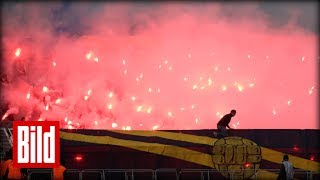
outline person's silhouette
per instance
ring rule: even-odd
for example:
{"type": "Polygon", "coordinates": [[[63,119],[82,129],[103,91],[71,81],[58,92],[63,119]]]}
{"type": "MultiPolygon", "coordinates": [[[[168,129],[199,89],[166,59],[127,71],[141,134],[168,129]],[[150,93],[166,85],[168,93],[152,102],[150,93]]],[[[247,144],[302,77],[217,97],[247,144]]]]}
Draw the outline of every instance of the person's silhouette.
{"type": "Polygon", "coordinates": [[[218,133],[216,132],[214,132],[214,136],[217,137],[218,135],[222,135],[224,137],[228,136],[228,132],[226,128],[227,126],[230,129],[232,129],[229,125],[230,122],[232,117],[234,117],[236,114],[236,110],[231,110],[231,112],[222,117],[222,118],[217,124],[218,133]]]}

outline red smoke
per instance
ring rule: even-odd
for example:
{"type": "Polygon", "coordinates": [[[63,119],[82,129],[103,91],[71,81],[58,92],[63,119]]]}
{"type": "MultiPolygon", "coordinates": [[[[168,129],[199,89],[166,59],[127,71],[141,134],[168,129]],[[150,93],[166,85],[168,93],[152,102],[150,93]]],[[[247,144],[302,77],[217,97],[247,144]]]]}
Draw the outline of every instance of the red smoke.
{"type": "Polygon", "coordinates": [[[317,110],[316,98],[318,94],[318,85],[316,75],[318,62],[316,41],[318,36],[298,27],[293,20],[280,27],[269,27],[270,21],[263,12],[259,11],[255,5],[244,5],[235,12],[235,17],[224,16],[220,5],[212,3],[206,4],[154,4],[150,5],[132,4],[89,4],[82,3],[74,4],[63,16],[61,23],[71,22],[71,14],[81,15],[80,22],[87,30],[80,36],[65,34],[55,35],[54,30],[55,24],[49,20],[51,9],[61,8],[56,4],[29,3],[15,6],[16,14],[5,11],[3,17],[4,70],[10,83],[3,88],[4,102],[9,102],[10,110],[4,115],[15,114],[16,120],[25,115],[28,120],[60,120],[64,128],[75,128],[124,129],[128,130],[139,129],[149,130],[166,129],[207,129],[216,128],[216,124],[220,117],[232,109],[237,109],[237,115],[232,119],[231,126],[243,129],[314,129],[318,127],[316,114],[317,110]],[[20,23],[21,14],[25,17],[24,23],[20,23]]]}

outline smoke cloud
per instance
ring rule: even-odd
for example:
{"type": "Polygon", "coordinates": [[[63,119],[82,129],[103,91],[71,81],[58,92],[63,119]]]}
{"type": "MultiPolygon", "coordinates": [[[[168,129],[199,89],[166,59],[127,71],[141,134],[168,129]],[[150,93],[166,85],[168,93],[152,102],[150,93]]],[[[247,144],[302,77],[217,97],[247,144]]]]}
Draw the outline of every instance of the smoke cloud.
{"type": "Polygon", "coordinates": [[[81,2],[69,4],[55,3],[3,3],[2,37],[3,49],[2,94],[3,104],[9,105],[2,115],[3,121],[12,113],[17,120],[24,116],[28,120],[60,120],[63,128],[126,129],[154,130],[159,129],[213,129],[221,117],[232,109],[237,109],[237,114],[230,123],[231,127],[245,129],[318,129],[317,105],[316,98],[318,94],[317,67],[319,62],[317,42],[318,35],[298,24],[301,13],[296,9],[288,10],[289,18],[280,25],[273,21],[269,14],[256,3],[231,4],[205,3],[124,3],[81,2]]]}

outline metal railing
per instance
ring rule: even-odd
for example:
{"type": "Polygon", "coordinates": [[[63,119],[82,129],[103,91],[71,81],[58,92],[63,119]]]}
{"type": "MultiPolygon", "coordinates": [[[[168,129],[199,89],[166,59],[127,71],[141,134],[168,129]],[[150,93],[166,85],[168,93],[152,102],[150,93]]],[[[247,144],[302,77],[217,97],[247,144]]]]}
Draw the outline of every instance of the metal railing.
{"type": "MultiPolygon", "coordinates": [[[[210,169],[158,169],[154,170],[150,169],[85,169],[81,170],[73,169],[68,169],[65,171],[65,175],[72,173],[78,174],[73,177],[80,180],[87,179],[86,176],[91,178],[88,179],[94,179],[89,175],[95,174],[98,179],[104,180],[109,179],[108,176],[112,177],[112,173],[123,175],[125,180],[135,180],[135,173],[142,173],[150,175],[150,179],[154,180],[163,179],[161,176],[165,176],[167,177],[173,174],[177,180],[179,180],[181,176],[186,175],[189,173],[198,173],[199,175],[197,179],[206,180],[214,179],[214,176],[223,177],[221,173],[226,173],[229,175],[228,179],[237,179],[237,176],[233,176],[237,173],[242,172],[253,172],[251,179],[265,179],[266,173],[272,173],[277,175],[280,170],[278,169],[270,169],[248,170],[243,170],[233,171],[210,169]],[[215,176],[214,173],[218,173],[215,176]]],[[[295,178],[300,178],[310,180],[312,180],[314,172],[301,170],[295,170],[294,172],[295,178]],[[296,176],[299,175],[299,177],[296,176]]],[[[50,174],[51,179],[53,178],[53,174],[52,170],[44,169],[29,169],[27,177],[30,180],[31,176],[37,174],[50,174]]],[[[193,174],[193,178],[195,174],[193,174]]]]}

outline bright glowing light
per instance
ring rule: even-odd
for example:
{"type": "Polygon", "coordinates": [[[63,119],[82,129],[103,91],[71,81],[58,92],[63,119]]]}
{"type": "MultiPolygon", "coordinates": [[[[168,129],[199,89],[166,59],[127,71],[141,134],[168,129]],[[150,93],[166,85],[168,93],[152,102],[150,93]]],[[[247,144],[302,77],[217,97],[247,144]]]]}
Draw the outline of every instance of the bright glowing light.
{"type": "Polygon", "coordinates": [[[187,79],[188,78],[184,77],[184,81],[187,81],[187,79]]]}
{"type": "Polygon", "coordinates": [[[86,54],[86,57],[89,61],[91,59],[92,55],[92,53],[90,52],[86,54]]]}
{"type": "Polygon", "coordinates": [[[67,122],[68,121],[68,117],[65,117],[64,121],[67,122]]]}
{"type": "Polygon", "coordinates": [[[94,59],[95,62],[99,62],[99,60],[96,56],[94,59]]]}
{"type": "Polygon", "coordinates": [[[45,85],[42,89],[43,92],[45,93],[49,91],[49,90],[45,85]]]}
{"type": "Polygon", "coordinates": [[[155,130],[159,128],[159,127],[160,126],[156,125],[152,127],[152,130],[155,130]]]}
{"type": "Polygon", "coordinates": [[[148,90],[151,94],[152,91],[152,88],[148,88],[148,90]]]}
{"type": "Polygon", "coordinates": [[[147,111],[148,115],[149,114],[152,112],[152,108],[150,106],[147,111]]]}
{"type": "Polygon", "coordinates": [[[170,72],[172,70],[172,66],[170,66],[169,68],[170,72]]]}
{"type": "Polygon", "coordinates": [[[227,90],[227,86],[226,85],[222,85],[221,87],[222,91],[226,91],[227,90]]]}
{"type": "Polygon", "coordinates": [[[185,108],[180,108],[181,111],[185,110],[185,108]]]}
{"type": "Polygon", "coordinates": [[[56,62],[53,61],[52,64],[55,68],[56,66],[56,62]]]}
{"type": "Polygon", "coordinates": [[[292,102],[291,100],[288,100],[287,104],[289,105],[287,106],[290,106],[292,102]]]}
{"type": "Polygon", "coordinates": [[[250,83],[249,86],[250,87],[254,87],[254,83],[250,83]]]}
{"type": "Polygon", "coordinates": [[[216,71],[218,71],[218,66],[217,66],[213,69],[216,71]]]}
{"type": "Polygon", "coordinates": [[[141,111],[143,106],[141,106],[141,105],[137,107],[137,112],[140,112],[141,111]]]}
{"type": "Polygon", "coordinates": [[[127,68],[124,72],[124,74],[127,74],[127,68]]]}
{"type": "Polygon", "coordinates": [[[143,78],[143,73],[140,74],[140,79],[143,78]]]}
{"type": "Polygon", "coordinates": [[[163,63],[168,64],[168,61],[167,60],[163,63]]]}
{"type": "Polygon", "coordinates": [[[67,124],[70,125],[72,124],[72,121],[70,119],[67,124]]]}
{"type": "Polygon", "coordinates": [[[248,56],[249,60],[251,57],[251,55],[249,53],[248,56]]]}
{"type": "Polygon", "coordinates": [[[238,84],[238,86],[237,87],[240,92],[242,92],[244,88],[243,87],[243,86],[238,84]]]}
{"type": "Polygon", "coordinates": [[[90,90],[87,91],[87,94],[90,96],[92,92],[91,88],[90,90]]]}
{"type": "Polygon", "coordinates": [[[189,52],[188,57],[191,58],[191,54],[189,52]]]}
{"type": "Polygon", "coordinates": [[[208,86],[211,86],[212,84],[212,79],[210,78],[208,78],[208,86]]]}
{"type": "Polygon", "coordinates": [[[134,97],[133,95],[131,98],[132,101],[135,101],[136,99],[135,95],[134,97]]]}
{"type": "Polygon", "coordinates": [[[84,99],[86,102],[89,98],[90,97],[86,95],[85,97],[84,95],[84,99]]]}
{"type": "Polygon", "coordinates": [[[231,69],[232,68],[228,67],[228,71],[231,71],[231,69]]]}
{"type": "Polygon", "coordinates": [[[273,109],[273,115],[276,115],[276,111],[277,110],[273,109]]]}
{"type": "Polygon", "coordinates": [[[112,104],[108,104],[108,108],[110,111],[113,107],[113,105],[112,104]]]}
{"type": "Polygon", "coordinates": [[[191,109],[194,109],[195,107],[195,105],[193,105],[192,104],[191,109]]]}
{"type": "Polygon", "coordinates": [[[157,92],[160,93],[160,89],[158,89],[157,92]]]}
{"type": "Polygon", "coordinates": [[[122,61],[123,65],[126,65],[126,61],[124,60],[122,61]]]}
{"type": "Polygon", "coordinates": [[[192,89],[194,90],[198,88],[198,87],[195,83],[195,86],[194,84],[192,89]]]}
{"type": "Polygon", "coordinates": [[[21,53],[21,49],[19,48],[17,48],[15,52],[15,56],[18,57],[19,57],[21,53]]]}
{"type": "Polygon", "coordinates": [[[301,60],[302,61],[306,60],[305,59],[304,55],[301,60]]]}
{"type": "Polygon", "coordinates": [[[29,93],[31,92],[28,92],[26,98],[29,99],[30,99],[31,94],[29,93]]]}
{"type": "Polygon", "coordinates": [[[313,93],[314,87],[313,85],[309,90],[308,93],[309,91],[309,95],[311,95],[313,93]]]}
{"type": "Polygon", "coordinates": [[[115,128],[119,125],[117,123],[113,122],[112,124],[112,128],[115,128]]]}
{"type": "Polygon", "coordinates": [[[109,98],[112,98],[113,96],[113,92],[110,92],[108,95],[109,98]]]}
{"type": "Polygon", "coordinates": [[[9,114],[5,113],[2,118],[3,121],[5,119],[9,116],[7,115],[9,114]]]}
{"type": "Polygon", "coordinates": [[[172,117],[172,112],[168,112],[168,116],[171,117],[172,117]]]}
{"type": "Polygon", "coordinates": [[[129,126],[125,126],[121,129],[126,130],[131,130],[131,127],[129,126]]]}
{"type": "Polygon", "coordinates": [[[196,125],[197,123],[198,125],[199,120],[197,117],[195,120],[196,125]]]}
{"type": "Polygon", "coordinates": [[[45,108],[46,111],[50,110],[49,109],[49,105],[46,105],[45,108]]]}
{"type": "Polygon", "coordinates": [[[96,122],[95,120],[94,122],[97,127],[98,123],[97,120],[96,122]]]}

